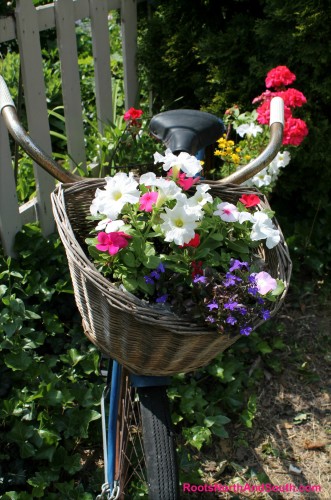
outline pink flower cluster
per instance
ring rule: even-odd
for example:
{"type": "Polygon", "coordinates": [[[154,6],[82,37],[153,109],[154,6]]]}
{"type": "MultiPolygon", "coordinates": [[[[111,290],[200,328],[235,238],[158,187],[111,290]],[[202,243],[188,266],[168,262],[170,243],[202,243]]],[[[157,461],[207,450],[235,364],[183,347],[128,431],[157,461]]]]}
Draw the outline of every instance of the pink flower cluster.
{"type": "Polygon", "coordinates": [[[133,237],[123,232],[118,231],[114,232],[107,233],[103,232],[100,232],[97,237],[98,242],[99,242],[96,246],[97,249],[103,252],[107,252],[107,250],[110,255],[114,255],[118,253],[120,249],[125,248],[129,243],[128,239],[130,239],[133,237]]]}
{"type": "Polygon", "coordinates": [[[289,85],[297,78],[286,66],[277,66],[268,72],[265,82],[267,90],[253,100],[253,103],[261,103],[257,109],[258,116],[257,121],[261,124],[268,124],[270,117],[270,102],[273,97],[280,96],[284,101],[285,121],[283,141],[283,145],[291,145],[298,146],[308,134],[308,128],[305,122],[298,118],[293,117],[292,112],[292,108],[300,107],[307,102],[306,98],[303,93],[294,88],[285,88],[289,85]],[[270,88],[274,88],[274,91],[268,90],[270,88]]]}

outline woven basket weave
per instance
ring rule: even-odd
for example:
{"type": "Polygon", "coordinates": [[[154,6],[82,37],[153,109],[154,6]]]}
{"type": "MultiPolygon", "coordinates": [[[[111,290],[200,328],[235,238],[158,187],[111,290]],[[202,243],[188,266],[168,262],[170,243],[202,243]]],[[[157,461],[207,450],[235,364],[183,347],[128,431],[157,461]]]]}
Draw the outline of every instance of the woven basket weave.
{"type": "MultiPolygon", "coordinates": [[[[203,327],[180,317],[160,306],[151,305],[121,290],[100,274],[88,257],[85,239],[96,223],[85,220],[97,188],[105,186],[105,181],[89,179],[70,184],[59,185],[52,195],[53,210],[59,233],[66,251],[77,305],[82,317],[85,334],[104,354],[116,360],[133,373],[148,375],[171,375],[181,372],[190,372],[209,363],[214,357],[234,343],[240,336],[221,334],[212,329],[203,327]]],[[[259,254],[265,260],[268,271],[273,277],[283,280],[286,285],[285,290],[276,302],[271,303],[271,316],[275,314],[283,302],[288,287],[292,264],[281,232],[281,242],[269,251],[262,243],[259,248],[259,254]]],[[[231,185],[221,186],[210,181],[212,196],[218,196],[224,201],[236,203],[243,193],[257,193],[262,201],[261,208],[270,208],[266,199],[256,190],[231,185]]],[[[260,324],[261,320],[257,318],[251,326],[255,328],[260,324]]]]}

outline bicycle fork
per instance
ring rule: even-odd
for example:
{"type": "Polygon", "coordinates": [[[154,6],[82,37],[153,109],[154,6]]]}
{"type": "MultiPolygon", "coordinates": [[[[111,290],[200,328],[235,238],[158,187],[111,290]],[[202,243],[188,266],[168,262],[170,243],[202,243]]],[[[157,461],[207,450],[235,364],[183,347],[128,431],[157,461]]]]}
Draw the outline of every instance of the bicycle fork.
{"type": "MultiPolygon", "coordinates": [[[[101,404],[102,426],[104,461],[105,482],[102,486],[101,492],[96,498],[96,500],[115,500],[119,498],[121,492],[119,483],[115,476],[115,466],[117,442],[117,422],[118,408],[120,396],[122,372],[123,368],[117,361],[114,360],[109,362],[109,366],[107,372],[107,381],[102,395],[101,404]],[[109,406],[108,425],[107,427],[106,408],[108,398],[109,400],[109,406]]],[[[153,387],[170,385],[171,377],[155,376],[149,376],[130,374],[130,383],[133,388],[146,387],[153,387]]]]}

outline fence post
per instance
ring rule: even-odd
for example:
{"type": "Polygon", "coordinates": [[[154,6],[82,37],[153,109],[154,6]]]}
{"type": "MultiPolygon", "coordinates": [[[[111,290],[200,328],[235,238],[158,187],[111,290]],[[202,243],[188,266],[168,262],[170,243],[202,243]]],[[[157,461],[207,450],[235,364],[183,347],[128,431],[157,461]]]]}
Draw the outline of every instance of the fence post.
{"type": "Polygon", "coordinates": [[[110,59],[110,43],[109,38],[108,15],[107,0],[90,0],[90,9],[92,42],[94,63],[95,87],[98,128],[101,134],[103,133],[105,124],[113,121],[112,89],[110,59]]]}
{"type": "MultiPolygon", "coordinates": [[[[38,19],[36,10],[32,2],[24,0],[17,0],[16,14],[17,28],[17,35],[19,47],[25,100],[29,131],[32,137],[38,137],[38,145],[49,154],[52,152],[46,98],[39,33],[38,19]]],[[[34,173],[36,181],[38,205],[38,216],[44,236],[54,232],[55,227],[50,198],[50,194],[53,190],[55,185],[55,181],[50,175],[35,164],[34,165],[34,173]]]]}
{"type": "Polygon", "coordinates": [[[66,133],[68,144],[68,153],[73,162],[73,167],[80,165],[85,171],[86,165],[86,160],[84,136],[83,116],[77,48],[74,13],[74,2],[66,0],[54,0],[57,38],[61,67],[62,90],[65,120],[66,133]]]}
{"type": "Polygon", "coordinates": [[[138,83],[136,62],[137,50],[137,5],[136,0],[121,0],[121,17],[123,62],[124,66],[124,79],[125,101],[126,109],[136,105],[138,100],[138,83]]]}
{"type": "Polygon", "coordinates": [[[19,210],[13,169],[12,166],[11,154],[7,129],[0,113],[0,200],[0,230],[2,246],[6,255],[14,256],[14,251],[13,247],[15,235],[21,228],[21,220],[19,210]]]}

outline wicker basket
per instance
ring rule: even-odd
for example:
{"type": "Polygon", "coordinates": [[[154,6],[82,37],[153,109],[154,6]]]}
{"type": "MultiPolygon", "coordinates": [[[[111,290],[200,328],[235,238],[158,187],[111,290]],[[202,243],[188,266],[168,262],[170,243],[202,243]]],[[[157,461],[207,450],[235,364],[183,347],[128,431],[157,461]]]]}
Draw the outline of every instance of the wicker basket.
{"type": "MultiPolygon", "coordinates": [[[[59,185],[52,195],[53,210],[59,233],[66,251],[77,305],[83,320],[84,331],[89,339],[106,355],[116,360],[133,373],[148,375],[171,375],[181,372],[190,372],[209,363],[214,357],[234,343],[240,336],[220,334],[209,328],[204,328],[163,308],[153,306],[119,289],[99,273],[88,257],[85,239],[90,229],[96,224],[86,220],[97,187],[103,187],[106,181],[101,180],[84,180],[71,184],[59,185]]],[[[288,287],[292,264],[281,232],[281,242],[270,251],[261,244],[258,252],[265,261],[271,275],[284,281],[286,285],[284,293],[275,302],[271,303],[271,316],[275,314],[283,302],[288,287]]],[[[236,203],[243,193],[258,193],[263,202],[261,206],[270,208],[266,199],[256,190],[231,185],[221,186],[210,182],[212,187],[210,192],[224,201],[236,203]]],[[[261,323],[261,319],[256,319],[253,329],[261,323]]]]}

